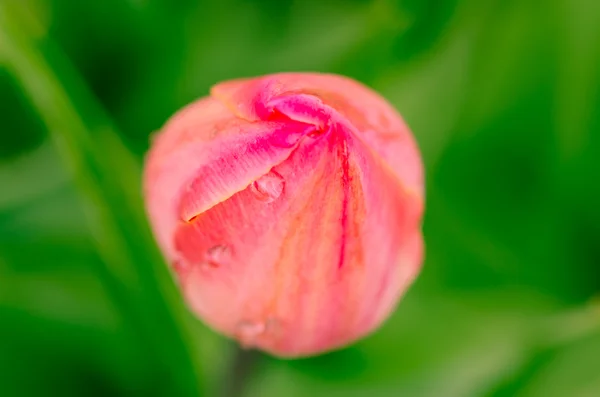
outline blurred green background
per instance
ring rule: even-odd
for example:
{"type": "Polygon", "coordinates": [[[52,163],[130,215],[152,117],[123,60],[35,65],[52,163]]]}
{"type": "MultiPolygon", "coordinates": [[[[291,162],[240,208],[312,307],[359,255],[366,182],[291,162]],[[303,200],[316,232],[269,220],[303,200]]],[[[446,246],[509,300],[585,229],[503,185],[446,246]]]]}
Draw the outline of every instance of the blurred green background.
{"type": "Polygon", "coordinates": [[[466,397],[473,396],[600,397],[600,4],[597,0],[231,0],[207,1],[133,0],[0,0],[0,396],[351,396],[466,397]],[[377,333],[346,349],[315,358],[287,361],[238,351],[234,344],[211,332],[187,313],[147,230],[139,193],[140,166],[151,135],[175,110],[205,94],[213,83],[232,78],[293,70],[332,72],[348,75],[378,90],[400,110],[418,138],[427,170],[426,259],[424,270],[391,319],[377,333]]]}

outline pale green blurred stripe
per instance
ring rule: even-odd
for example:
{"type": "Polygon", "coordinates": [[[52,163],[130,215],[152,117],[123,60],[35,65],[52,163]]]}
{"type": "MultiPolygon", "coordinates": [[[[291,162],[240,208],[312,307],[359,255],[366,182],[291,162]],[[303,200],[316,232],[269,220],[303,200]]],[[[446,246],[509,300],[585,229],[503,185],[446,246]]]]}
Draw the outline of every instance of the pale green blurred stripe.
{"type": "Polygon", "coordinates": [[[48,43],[42,24],[37,24],[34,16],[23,2],[2,2],[0,6],[0,61],[15,77],[39,114],[80,190],[87,219],[99,253],[106,267],[98,270],[122,314],[159,354],[173,381],[176,394],[194,396],[201,394],[199,363],[192,351],[192,340],[185,325],[186,315],[171,278],[148,232],[140,196],[139,166],[121,142],[107,118],[64,55],[57,49],[52,50],[52,56],[68,73],[69,78],[76,81],[85,98],[85,106],[78,106],[92,112],[95,119],[102,118],[101,125],[92,131],[76,111],[73,102],[37,45],[36,38],[48,43]],[[141,250],[131,246],[131,242],[138,239],[143,243],[141,250]],[[124,234],[124,230],[137,230],[136,236],[124,234]]]}

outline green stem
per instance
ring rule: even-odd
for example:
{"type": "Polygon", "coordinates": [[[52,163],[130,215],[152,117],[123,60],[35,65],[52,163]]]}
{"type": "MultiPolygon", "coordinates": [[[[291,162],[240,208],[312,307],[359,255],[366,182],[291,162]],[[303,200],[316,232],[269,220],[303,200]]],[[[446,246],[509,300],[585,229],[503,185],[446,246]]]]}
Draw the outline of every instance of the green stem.
{"type": "Polygon", "coordinates": [[[253,371],[259,363],[262,356],[262,354],[254,350],[246,350],[236,346],[229,368],[225,375],[226,377],[221,383],[222,388],[219,395],[223,397],[242,397],[245,391],[245,387],[253,371]]]}
{"type": "Polygon", "coordinates": [[[38,112],[81,192],[81,197],[94,241],[106,267],[98,270],[118,308],[161,361],[165,375],[173,383],[173,395],[196,396],[200,394],[200,377],[199,366],[190,350],[191,339],[184,324],[186,313],[167,270],[149,232],[139,194],[139,174],[136,163],[119,139],[100,108],[64,55],[45,40],[43,44],[51,48],[43,53],[41,47],[19,27],[23,25],[17,5],[0,4],[0,61],[8,67],[38,112]],[[90,115],[87,125],[75,109],[74,103],[83,104],[90,115]],[[53,60],[62,66],[57,69],[65,75],[62,84],[47,60],[53,60]],[[71,99],[66,92],[75,92],[77,100],[71,99]],[[73,87],[70,91],[66,87],[70,81],[73,87]],[[96,120],[95,126],[89,120],[96,120]]]}

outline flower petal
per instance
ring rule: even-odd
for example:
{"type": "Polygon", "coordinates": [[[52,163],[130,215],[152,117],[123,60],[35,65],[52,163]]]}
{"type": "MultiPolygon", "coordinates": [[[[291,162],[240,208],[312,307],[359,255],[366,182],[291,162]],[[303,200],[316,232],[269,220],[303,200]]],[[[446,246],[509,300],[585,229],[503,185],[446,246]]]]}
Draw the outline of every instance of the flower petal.
{"type": "Polygon", "coordinates": [[[159,225],[157,229],[159,243],[167,252],[173,253],[172,234],[178,222],[187,221],[249,186],[254,181],[287,158],[302,137],[314,130],[314,126],[295,121],[252,122],[232,117],[228,109],[213,99],[206,99],[183,110],[176,119],[165,127],[165,132],[156,141],[148,158],[145,186],[149,212],[159,225]]]}
{"type": "Polygon", "coordinates": [[[308,354],[346,344],[374,327],[391,308],[401,291],[398,287],[416,275],[419,258],[409,258],[402,268],[389,265],[402,257],[403,239],[418,229],[421,206],[416,197],[405,190],[360,141],[345,131],[336,131],[324,139],[303,141],[289,158],[273,169],[285,180],[285,186],[277,200],[266,204],[257,198],[251,186],[205,212],[188,224],[181,224],[176,233],[177,248],[188,265],[180,274],[186,297],[198,314],[211,318],[215,327],[234,337],[242,337],[235,331],[248,324],[263,324],[264,330],[253,338],[252,343],[279,355],[308,354]],[[228,246],[232,255],[217,266],[207,266],[207,252],[214,246],[228,246]],[[374,311],[373,306],[384,297],[389,300],[381,312],[374,311]]]}
{"type": "Polygon", "coordinates": [[[266,120],[274,98],[296,94],[310,95],[319,99],[326,105],[334,109],[352,125],[356,128],[362,140],[384,159],[402,183],[422,197],[424,193],[422,165],[416,143],[404,121],[387,101],[375,92],[355,81],[339,75],[312,73],[279,73],[255,79],[241,79],[219,84],[212,89],[211,93],[232,109],[236,109],[236,114],[250,120],[266,120]]]}

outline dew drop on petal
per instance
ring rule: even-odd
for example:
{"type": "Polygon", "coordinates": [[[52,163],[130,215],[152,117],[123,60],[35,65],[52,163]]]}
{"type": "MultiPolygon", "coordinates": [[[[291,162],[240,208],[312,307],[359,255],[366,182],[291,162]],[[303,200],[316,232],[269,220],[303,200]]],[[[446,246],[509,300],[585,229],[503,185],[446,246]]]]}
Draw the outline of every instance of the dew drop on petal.
{"type": "Polygon", "coordinates": [[[273,145],[285,148],[290,148],[296,145],[305,134],[305,131],[282,131],[274,137],[273,141],[273,145]]]}
{"type": "Polygon", "coordinates": [[[209,267],[216,268],[228,262],[231,256],[231,251],[229,247],[224,245],[215,245],[207,250],[206,255],[206,262],[202,265],[205,267],[209,267]]]}
{"type": "Polygon", "coordinates": [[[275,171],[271,170],[270,172],[264,175],[254,182],[253,182],[251,186],[251,190],[256,197],[260,200],[268,203],[273,201],[277,199],[281,194],[284,188],[285,182],[282,176],[275,171]]]}
{"type": "Polygon", "coordinates": [[[248,348],[253,346],[256,339],[265,333],[267,327],[265,323],[261,321],[247,321],[245,320],[238,323],[236,331],[236,334],[240,342],[243,347],[248,348]]]}

